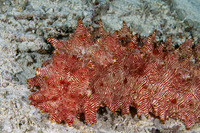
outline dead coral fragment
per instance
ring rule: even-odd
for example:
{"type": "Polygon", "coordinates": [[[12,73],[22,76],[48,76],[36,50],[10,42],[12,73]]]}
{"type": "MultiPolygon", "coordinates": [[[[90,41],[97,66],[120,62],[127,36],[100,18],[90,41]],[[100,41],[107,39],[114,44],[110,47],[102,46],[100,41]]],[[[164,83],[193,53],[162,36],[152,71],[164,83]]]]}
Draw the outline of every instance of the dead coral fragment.
{"type": "Polygon", "coordinates": [[[192,48],[192,42],[189,38],[176,50],[172,48],[170,38],[166,43],[158,44],[155,39],[156,31],[146,38],[142,39],[132,35],[124,22],[123,27],[120,31],[111,34],[106,32],[102,26],[102,22],[100,22],[99,30],[91,32],[79,19],[75,33],[70,36],[69,40],[65,41],[59,41],[53,38],[46,39],[55,47],[54,55],[51,60],[46,63],[44,67],[37,70],[37,76],[27,81],[30,86],[39,86],[40,90],[32,94],[29,98],[31,104],[50,114],[50,119],[59,122],[65,121],[71,126],[75,118],[80,118],[83,113],[85,116],[85,121],[92,124],[96,122],[96,113],[99,107],[106,105],[113,113],[120,108],[123,114],[129,114],[129,106],[136,107],[138,116],[144,114],[147,118],[150,111],[161,118],[161,120],[165,120],[171,117],[183,120],[187,128],[191,128],[194,124],[200,120],[200,94],[199,59],[199,44],[192,48]],[[138,45],[142,46],[140,49],[138,45]]]}

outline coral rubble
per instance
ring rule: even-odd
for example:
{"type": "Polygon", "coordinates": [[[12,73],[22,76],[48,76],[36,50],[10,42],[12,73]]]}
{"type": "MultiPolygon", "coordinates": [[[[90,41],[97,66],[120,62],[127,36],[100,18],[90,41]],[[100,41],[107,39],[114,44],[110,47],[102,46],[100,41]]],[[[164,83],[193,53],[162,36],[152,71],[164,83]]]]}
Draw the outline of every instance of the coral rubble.
{"type": "Polygon", "coordinates": [[[199,63],[200,59],[199,54],[200,48],[199,44],[193,45],[192,39],[186,39],[184,43],[179,48],[175,49],[172,45],[171,37],[167,42],[162,43],[155,40],[156,31],[152,33],[149,37],[142,38],[137,35],[133,36],[131,32],[124,22],[122,29],[111,34],[104,31],[101,20],[97,31],[91,28],[87,28],[80,19],[75,33],[71,34],[69,40],[65,41],[59,41],[53,38],[48,38],[47,41],[51,43],[55,49],[52,59],[44,62],[43,67],[37,69],[36,76],[28,80],[29,85],[41,88],[29,97],[30,104],[34,105],[44,112],[49,112],[50,119],[59,123],[65,121],[71,126],[75,118],[80,118],[84,113],[86,123],[96,123],[96,113],[99,107],[106,106],[113,112],[120,109],[123,114],[129,114],[129,106],[136,107],[138,116],[144,114],[147,118],[150,111],[164,121],[170,117],[174,118],[178,118],[185,122],[186,128],[190,128],[196,123],[200,121],[200,78],[199,63]]]}

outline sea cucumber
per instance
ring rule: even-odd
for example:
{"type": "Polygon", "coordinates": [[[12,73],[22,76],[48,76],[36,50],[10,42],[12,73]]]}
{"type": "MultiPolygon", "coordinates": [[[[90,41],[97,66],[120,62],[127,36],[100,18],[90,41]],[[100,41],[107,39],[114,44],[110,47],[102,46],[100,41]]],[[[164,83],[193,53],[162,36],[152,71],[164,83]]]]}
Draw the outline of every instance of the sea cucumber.
{"type": "Polygon", "coordinates": [[[147,37],[140,37],[136,34],[134,36],[124,22],[121,30],[113,33],[106,32],[101,21],[99,21],[99,28],[95,30],[84,25],[79,19],[75,33],[71,34],[67,41],[61,40],[57,40],[51,37],[46,40],[51,43],[55,49],[51,60],[45,61],[42,68],[37,68],[36,76],[28,80],[28,84],[33,87],[35,86],[41,88],[29,96],[30,104],[35,106],[44,112],[49,112],[50,119],[59,123],[63,121],[67,123],[71,126],[75,118],[79,118],[84,113],[86,123],[96,123],[96,113],[99,107],[107,106],[113,113],[117,110],[121,110],[122,114],[128,114],[130,106],[137,108],[137,115],[140,116],[143,114],[148,118],[150,112],[164,121],[170,117],[174,118],[178,118],[184,122],[187,129],[191,128],[196,123],[200,121],[200,62],[200,44],[194,45],[192,39],[186,39],[184,43],[175,49],[172,44],[170,36],[166,42],[160,42],[155,39],[157,30],[147,37]]]}

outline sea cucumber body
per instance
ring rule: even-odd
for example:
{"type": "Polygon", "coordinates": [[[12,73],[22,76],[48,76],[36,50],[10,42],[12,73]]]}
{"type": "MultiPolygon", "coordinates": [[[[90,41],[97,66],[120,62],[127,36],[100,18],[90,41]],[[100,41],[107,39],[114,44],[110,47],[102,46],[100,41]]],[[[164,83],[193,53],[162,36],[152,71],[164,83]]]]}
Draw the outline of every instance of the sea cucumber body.
{"type": "Polygon", "coordinates": [[[124,22],[123,27],[120,31],[110,34],[103,30],[102,21],[98,30],[92,31],[88,29],[79,19],[77,28],[67,41],[59,41],[53,38],[46,39],[55,47],[54,55],[51,60],[44,63],[44,67],[38,69],[35,77],[27,81],[30,86],[39,86],[40,90],[32,94],[29,98],[32,104],[44,111],[49,113],[50,119],[59,123],[65,121],[71,126],[75,118],[79,118],[83,113],[85,116],[85,122],[92,124],[96,122],[96,113],[99,107],[106,106],[113,112],[120,109],[123,114],[129,114],[129,106],[136,107],[138,116],[144,114],[147,118],[150,112],[160,117],[161,120],[165,120],[171,117],[183,120],[187,128],[191,128],[195,123],[199,122],[200,114],[200,93],[199,50],[199,45],[193,46],[192,40],[188,39],[177,49],[173,49],[170,37],[166,43],[160,43],[155,40],[156,31],[152,33],[149,37],[141,39],[137,35],[133,36],[124,22]]]}

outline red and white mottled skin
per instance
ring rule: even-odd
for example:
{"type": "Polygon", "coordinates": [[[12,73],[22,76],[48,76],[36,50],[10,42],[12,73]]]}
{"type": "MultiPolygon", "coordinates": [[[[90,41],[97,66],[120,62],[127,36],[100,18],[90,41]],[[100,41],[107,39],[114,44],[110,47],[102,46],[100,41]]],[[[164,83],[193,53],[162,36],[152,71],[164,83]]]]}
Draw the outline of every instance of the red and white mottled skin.
{"type": "Polygon", "coordinates": [[[156,31],[152,33],[149,37],[142,39],[132,35],[124,22],[121,31],[117,31],[112,34],[108,33],[103,29],[101,20],[97,31],[92,31],[88,28],[79,19],[76,31],[70,37],[67,41],[59,41],[53,38],[46,39],[52,44],[55,49],[52,59],[44,63],[44,67],[37,69],[36,76],[28,80],[29,86],[37,86],[41,89],[29,96],[30,104],[34,105],[44,112],[49,112],[50,119],[59,123],[63,121],[72,126],[75,118],[80,118],[81,114],[85,114],[85,122],[92,124],[96,122],[96,113],[99,107],[106,106],[113,112],[120,109],[123,114],[129,114],[129,106],[136,107],[138,116],[144,114],[147,118],[150,111],[162,120],[166,120],[170,117],[182,119],[188,129],[200,120],[200,91],[199,52],[200,46],[196,45],[193,49],[191,39],[187,39],[176,51],[172,46],[170,37],[167,42],[159,44],[155,39],[156,31]]]}

